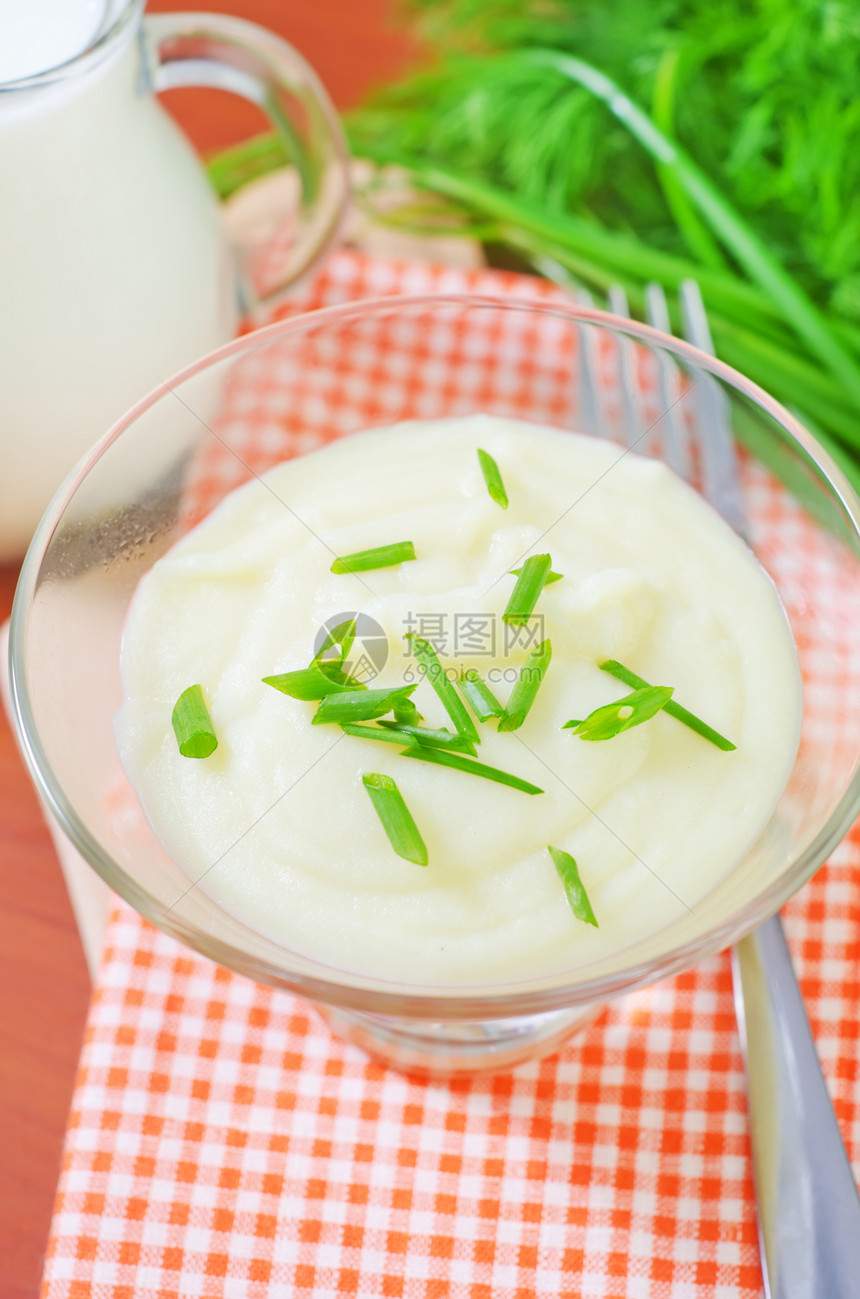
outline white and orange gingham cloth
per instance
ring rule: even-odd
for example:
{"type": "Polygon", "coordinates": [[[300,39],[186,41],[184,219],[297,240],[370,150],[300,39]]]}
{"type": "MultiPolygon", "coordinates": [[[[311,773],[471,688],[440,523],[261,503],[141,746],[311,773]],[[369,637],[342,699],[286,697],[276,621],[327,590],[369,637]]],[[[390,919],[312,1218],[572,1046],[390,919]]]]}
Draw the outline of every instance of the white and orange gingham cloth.
{"type": "MultiPolygon", "coordinates": [[[[397,1296],[406,1299],[551,1299],[758,1299],[762,1292],[742,1067],[734,1021],[728,955],[711,958],[694,970],[618,1001],[557,1055],[500,1076],[430,1083],[400,1076],[338,1041],[300,998],[255,984],[190,952],[117,903],[110,918],[71,1111],[43,1282],[43,1299],[286,1299],[293,1296],[397,1296]]],[[[855,1171],[860,1173],[860,833],[856,829],[785,911],[787,928],[823,1066],[855,1171]]],[[[342,250],[296,304],[302,309],[384,293],[468,292],[552,298],[558,290],[516,275],[380,261],[342,250]]],[[[749,509],[795,540],[792,563],[820,563],[822,581],[829,581],[826,556],[817,556],[802,521],[763,474],[746,470],[749,509]]]]}

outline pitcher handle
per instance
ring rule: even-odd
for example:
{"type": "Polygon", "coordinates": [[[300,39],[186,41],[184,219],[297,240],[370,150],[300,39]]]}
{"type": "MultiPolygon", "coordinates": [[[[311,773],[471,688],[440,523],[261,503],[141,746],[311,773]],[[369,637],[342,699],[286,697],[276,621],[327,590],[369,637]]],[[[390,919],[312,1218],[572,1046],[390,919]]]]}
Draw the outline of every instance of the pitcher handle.
{"type": "Polygon", "coordinates": [[[349,199],[348,147],[335,109],[314,70],[287,42],[260,26],[238,18],[209,13],[174,13],[145,16],[142,29],[143,68],[148,87],[157,92],[180,87],[202,86],[229,91],[250,100],[265,112],[283,143],[291,163],[278,177],[276,196],[270,189],[263,214],[257,215],[256,230],[231,231],[237,250],[242,311],[255,317],[279,303],[300,280],[318,265],[338,236],[349,199]]]}

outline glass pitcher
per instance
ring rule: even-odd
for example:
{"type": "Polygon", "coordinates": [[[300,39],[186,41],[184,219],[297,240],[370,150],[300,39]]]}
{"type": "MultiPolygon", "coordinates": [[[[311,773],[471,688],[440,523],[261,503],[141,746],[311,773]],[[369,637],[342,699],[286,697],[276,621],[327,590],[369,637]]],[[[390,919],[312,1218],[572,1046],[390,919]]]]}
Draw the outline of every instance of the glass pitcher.
{"type": "Polygon", "coordinates": [[[322,258],[337,234],[348,196],[345,143],[336,113],[311,67],[282,39],[244,20],[211,14],[142,15],[143,0],[107,0],[99,26],[84,50],[55,67],[0,84],[0,521],[0,562],[21,555],[44,508],[69,468],[123,410],[173,372],[232,337],[241,313],[256,313],[283,295],[322,258]],[[220,88],[250,99],[268,115],[292,158],[285,210],[267,215],[265,238],[240,249],[230,243],[217,199],[192,148],[155,98],[158,91],[191,84],[220,88]]]}

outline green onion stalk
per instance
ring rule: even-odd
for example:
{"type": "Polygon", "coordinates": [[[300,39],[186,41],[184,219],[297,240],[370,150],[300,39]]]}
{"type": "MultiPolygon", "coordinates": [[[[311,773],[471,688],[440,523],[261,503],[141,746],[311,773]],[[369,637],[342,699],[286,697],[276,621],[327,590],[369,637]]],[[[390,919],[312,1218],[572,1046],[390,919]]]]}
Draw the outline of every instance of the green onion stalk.
{"type": "MultiPolygon", "coordinates": [[[[840,87],[813,77],[815,59],[831,59],[834,84],[851,61],[821,26],[801,31],[801,17],[786,15],[774,37],[772,19],[740,9],[717,30],[699,0],[670,22],[633,6],[626,21],[655,25],[624,54],[625,46],[594,4],[561,0],[539,11],[498,0],[455,0],[454,6],[423,0],[441,54],[435,66],[383,91],[346,121],[353,153],[381,169],[358,198],[382,220],[416,232],[478,237],[495,260],[599,291],[621,283],[635,315],[643,315],[646,284],[657,281],[669,295],[671,326],[680,329],[677,289],[687,277],[699,282],[718,355],[798,413],[860,491],[860,264],[852,262],[860,236],[860,205],[836,192],[854,159],[832,137],[856,138],[860,115],[840,87]],[[820,116],[835,94],[830,135],[795,124],[794,151],[807,147],[806,171],[818,165],[815,193],[836,234],[818,239],[822,266],[804,270],[811,237],[791,245],[793,226],[777,205],[780,189],[803,182],[803,166],[772,178],[755,153],[764,106],[774,103],[772,129],[791,117],[781,81],[766,85],[734,123],[700,120],[707,166],[692,155],[697,136],[687,120],[684,146],[675,127],[710,74],[739,96],[747,60],[777,37],[785,46],[792,21],[798,29],[786,56],[809,64],[807,117],[820,116]],[[409,200],[395,210],[377,200],[389,165],[407,172],[413,191],[428,194],[428,204],[409,200]],[[719,147],[730,158],[746,202],[734,202],[724,176],[713,179],[719,147]],[[750,215],[756,165],[770,187],[759,220],[750,215]],[[608,188],[612,165],[627,179],[632,212],[608,188]],[[842,270],[830,299],[852,310],[831,310],[825,279],[828,258],[842,270]],[[636,80],[640,92],[648,84],[650,111],[622,84],[636,80]],[[582,50],[599,55],[612,72],[570,51],[577,41],[582,50]],[[602,165],[598,183],[581,174],[595,157],[602,165]]],[[[227,198],[245,183],[289,162],[288,148],[277,136],[265,134],[209,160],[209,175],[220,197],[227,198]]]]}

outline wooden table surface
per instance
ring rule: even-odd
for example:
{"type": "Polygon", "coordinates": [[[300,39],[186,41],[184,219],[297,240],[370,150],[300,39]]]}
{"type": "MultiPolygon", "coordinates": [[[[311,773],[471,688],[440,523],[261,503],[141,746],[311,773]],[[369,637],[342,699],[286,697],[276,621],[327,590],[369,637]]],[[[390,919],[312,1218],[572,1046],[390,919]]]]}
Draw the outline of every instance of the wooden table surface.
{"type": "MultiPolygon", "coordinates": [[[[0,1299],[31,1299],[37,1295],[66,1121],[89,996],[89,978],[60,870],[32,788],[0,708],[0,1076],[0,1299]]],[[[393,24],[394,0],[211,0],[207,3],[150,0],[149,10],[208,9],[234,13],[259,22],[282,34],[313,64],[340,109],[354,104],[370,87],[394,75],[414,57],[415,47],[406,30],[393,24]]],[[[175,91],[168,105],[202,151],[224,147],[261,128],[257,112],[218,92],[175,91]]],[[[9,615],[17,574],[15,568],[0,568],[0,623],[9,615]]]]}

